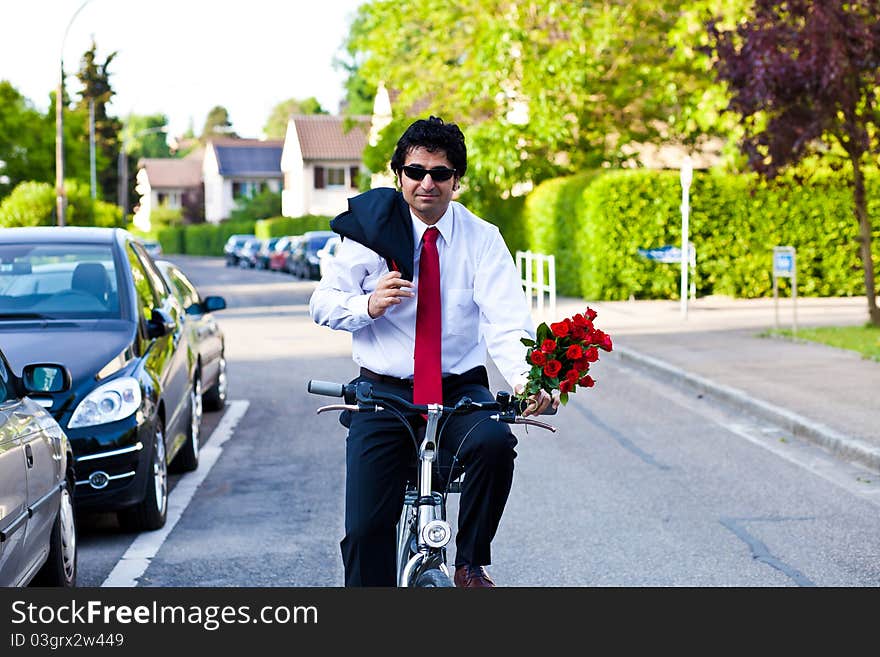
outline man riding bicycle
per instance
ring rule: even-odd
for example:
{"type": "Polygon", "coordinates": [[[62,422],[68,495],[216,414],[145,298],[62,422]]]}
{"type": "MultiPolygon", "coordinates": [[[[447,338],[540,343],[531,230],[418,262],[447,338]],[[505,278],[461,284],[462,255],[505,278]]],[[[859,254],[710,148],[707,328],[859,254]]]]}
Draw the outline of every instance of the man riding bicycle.
{"type": "MultiPolygon", "coordinates": [[[[410,125],[399,140],[390,163],[400,190],[377,188],[349,199],[349,209],[331,221],[331,228],[344,238],[310,300],[310,314],[316,323],[352,333],[353,360],[361,367],[357,381],[369,381],[374,387],[420,404],[441,403],[450,406],[466,395],[475,401],[491,401],[486,364],[487,353],[518,395],[527,383],[526,349],[520,338],[535,338],[534,324],[515,264],[497,228],[451,199],[467,169],[466,141],[458,126],[433,116],[410,125]]],[[[342,418],[349,430],[346,455],[345,536],[341,543],[346,586],[394,586],[396,579],[395,533],[413,450],[408,432],[392,414],[353,413],[342,418]]],[[[511,488],[516,440],[506,425],[469,416],[450,417],[442,427],[444,447],[466,471],[459,507],[454,583],[461,587],[494,587],[485,567],[491,563],[490,545],[498,527],[511,488]]],[[[559,405],[558,394],[538,392],[523,415],[533,415],[559,405]]],[[[424,422],[421,416],[407,418],[414,426],[424,422]]]]}

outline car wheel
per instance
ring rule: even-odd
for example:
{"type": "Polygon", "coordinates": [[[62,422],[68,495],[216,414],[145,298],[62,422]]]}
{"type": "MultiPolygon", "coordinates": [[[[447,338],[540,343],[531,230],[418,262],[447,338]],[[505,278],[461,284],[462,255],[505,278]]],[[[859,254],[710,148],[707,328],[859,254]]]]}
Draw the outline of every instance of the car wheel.
{"type": "MultiPolygon", "coordinates": [[[[50,547],[48,557],[46,562],[31,582],[32,586],[45,586],[69,588],[75,587],[77,574],[77,544],[75,520],[71,495],[67,486],[61,490],[60,506],[53,525],[50,541],[50,547]]],[[[69,481],[68,486],[73,484],[69,481]]]]}
{"type": "Polygon", "coordinates": [[[168,488],[166,454],[164,438],[164,427],[161,418],[157,418],[154,433],[145,495],[142,501],[134,506],[119,512],[118,517],[123,528],[136,531],[147,530],[155,530],[164,526],[167,516],[168,488]]]}
{"type": "Polygon", "coordinates": [[[172,462],[172,468],[174,472],[189,472],[197,469],[199,461],[199,454],[200,426],[202,419],[202,389],[200,373],[198,371],[195,376],[190,394],[190,425],[187,439],[172,462]]]}
{"type": "Polygon", "coordinates": [[[218,376],[215,384],[203,394],[203,408],[212,411],[217,411],[224,408],[227,398],[228,383],[227,372],[227,365],[224,354],[221,354],[219,364],[218,376]]]}

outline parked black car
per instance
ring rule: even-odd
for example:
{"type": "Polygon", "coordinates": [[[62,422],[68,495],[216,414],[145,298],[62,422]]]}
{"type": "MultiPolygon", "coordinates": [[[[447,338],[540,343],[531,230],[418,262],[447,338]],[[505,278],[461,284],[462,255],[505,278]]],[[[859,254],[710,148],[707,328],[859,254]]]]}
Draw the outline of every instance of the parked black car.
{"type": "Polygon", "coordinates": [[[224,247],[225,264],[228,266],[238,266],[239,262],[239,254],[240,250],[248,240],[255,239],[255,235],[251,234],[234,234],[229,237],[224,247]]]}
{"type": "MultiPolygon", "coordinates": [[[[197,399],[201,400],[203,407],[210,411],[220,410],[225,406],[228,384],[225,354],[225,336],[211,313],[226,308],[226,302],[223,296],[209,296],[202,298],[194,284],[179,267],[168,261],[157,259],[156,263],[173,293],[176,297],[184,310],[184,324],[190,343],[195,346],[198,356],[196,371],[193,381],[197,399]]],[[[194,426],[192,431],[198,434],[198,426],[194,426]]],[[[201,408],[197,416],[201,419],[201,408]]],[[[198,447],[196,440],[193,445],[198,447]]]]}
{"type": "MultiPolygon", "coordinates": [[[[72,498],[75,483],[74,460],[70,443],[60,426],[45,409],[25,395],[48,390],[63,393],[70,385],[69,373],[62,366],[36,363],[25,366],[23,378],[14,377],[4,356],[0,352],[0,587],[32,585],[72,587],[76,585],[77,565],[77,540],[72,498]]],[[[0,286],[5,275],[4,269],[0,274],[0,286]]]]}
{"type": "Polygon", "coordinates": [[[299,278],[316,280],[320,278],[320,260],[317,254],[327,241],[337,233],[331,231],[309,231],[303,234],[303,239],[291,253],[288,266],[289,271],[295,276],[299,278]]]}
{"type": "Polygon", "coordinates": [[[133,235],[119,228],[44,227],[0,229],[0,339],[14,374],[19,375],[27,363],[50,362],[62,364],[71,374],[71,389],[63,391],[48,390],[31,398],[47,407],[69,437],[75,458],[76,488],[73,502],[78,510],[116,511],[123,528],[157,529],[166,523],[168,465],[183,471],[198,467],[195,428],[200,406],[192,383],[198,358],[183,328],[183,311],[153,261],[133,235]]]}

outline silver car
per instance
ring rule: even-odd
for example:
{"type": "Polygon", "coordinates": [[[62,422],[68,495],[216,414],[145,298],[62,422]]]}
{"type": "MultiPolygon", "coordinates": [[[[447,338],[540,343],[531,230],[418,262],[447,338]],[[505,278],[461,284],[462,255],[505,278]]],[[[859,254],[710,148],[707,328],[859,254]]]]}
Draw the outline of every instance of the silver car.
{"type": "Polygon", "coordinates": [[[21,378],[14,375],[4,355],[0,352],[0,587],[29,585],[72,587],[76,585],[77,563],[77,543],[72,498],[75,486],[74,461],[70,444],[62,428],[43,407],[28,397],[30,393],[62,392],[70,388],[70,376],[66,369],[58,365],[31,364],[24,367],[21,378]]]}

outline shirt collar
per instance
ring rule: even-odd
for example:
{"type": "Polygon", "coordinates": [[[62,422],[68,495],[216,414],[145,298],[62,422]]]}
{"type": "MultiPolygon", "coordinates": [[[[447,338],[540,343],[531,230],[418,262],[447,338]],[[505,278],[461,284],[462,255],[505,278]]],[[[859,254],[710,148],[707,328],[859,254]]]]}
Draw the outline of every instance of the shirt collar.
{"type": "MultiPolygon", "coordinates": [[[[453,205],[451,201],[444,215],[440,219],[433,227],[438,229],[442,238],[447,245],[451,244],[451,240],[453,229],[454,218],[453,205]]],[[[414,242],[416,251],[420,250],[422,237],[429,226],[415,216],[410,208],[410,214],[413,225],[414,237],[414,242]]]]}

